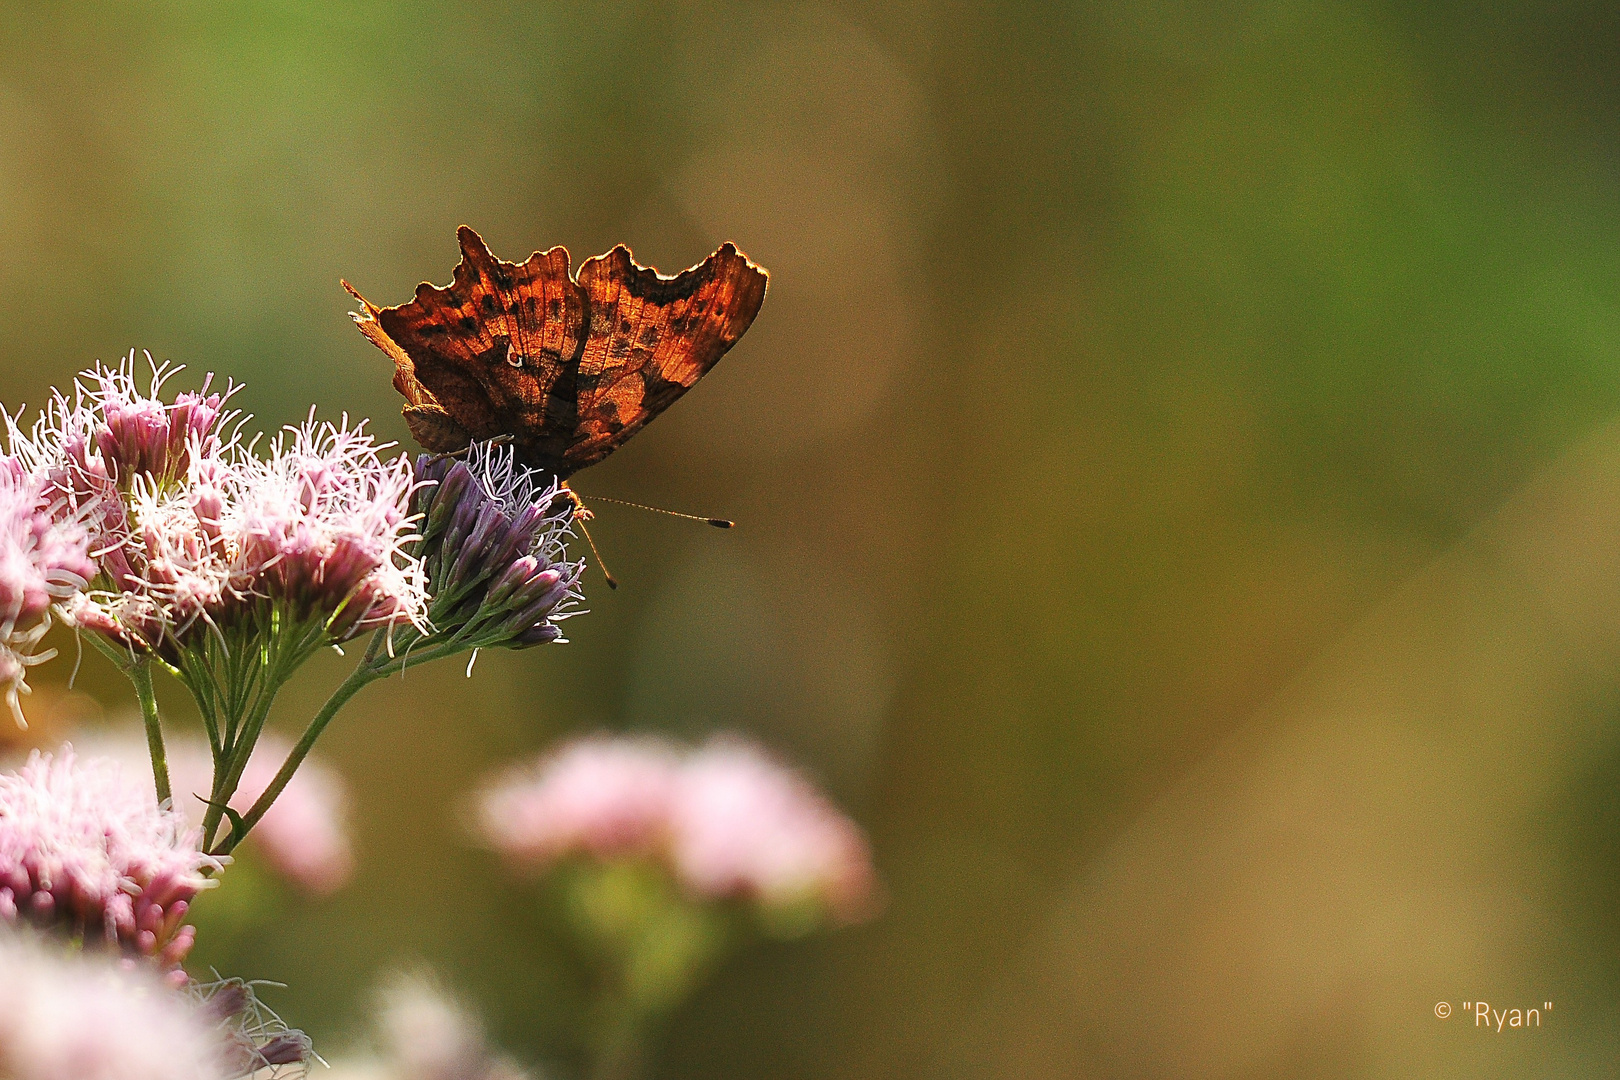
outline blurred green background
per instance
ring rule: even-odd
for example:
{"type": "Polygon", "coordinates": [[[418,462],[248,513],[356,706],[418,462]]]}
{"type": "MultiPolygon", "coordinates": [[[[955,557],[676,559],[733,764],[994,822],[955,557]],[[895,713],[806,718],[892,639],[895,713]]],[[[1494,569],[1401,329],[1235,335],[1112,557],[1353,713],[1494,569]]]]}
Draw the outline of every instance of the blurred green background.
{"type": "MultiPolygon", "coordinates": [[[[387,361],[350,326],[340,275],[382,305],[450,276],[457,224],[472,223],[506,259],[561,242],[580,260],[624,241],[642,262],[673,272],[730,238],[773,274],[759,322],[697,390],[577,486],[594,493],[739,519],[731,534],[604,506],[595,533],[624,587],[591,591],[568,645],[418,670],[367,691],[322,741],[353,787],[361,872],[330,901],[279,900],[251,929],[202,935],[195,958],[231,974],[286,981],[270,1001],[332,1050],[360,1037],[378,972],[422,960],[482,1007],[503,1044],[529,1062],[569,1062],[578,1001],[529,891],[464,839],[466,793],[491,768],[574,730],[743,728],[803,764],[871,831],[889,902],[879,921],[803,944],[760,947],[727,966],[677,1017],[660,1048],[659,1077],[1275,1077],[1620,1075],[1620,1025],[1620,434],[1620,14],[1612,4],[1187,3],[822,5],[530,3],[516,4],[7,4],[0,30],[0,398],[12,409],[131,347],[248,383],[238,402],[268,426],[346,410],[405,440],[387,361]],[[1433,1009],[1471,999],[1555,1007],[1542,1030],[1485,1034],[1433,1009]]],[[[277,723],[294,729],[346,670],[329,656],[284,693],[277,723]]],[[[79,685],[116,718],[130,709],[128,689],[93,655],[79,685]]],[[[159,688],[184,723],[180,688],[159,688]]]]}

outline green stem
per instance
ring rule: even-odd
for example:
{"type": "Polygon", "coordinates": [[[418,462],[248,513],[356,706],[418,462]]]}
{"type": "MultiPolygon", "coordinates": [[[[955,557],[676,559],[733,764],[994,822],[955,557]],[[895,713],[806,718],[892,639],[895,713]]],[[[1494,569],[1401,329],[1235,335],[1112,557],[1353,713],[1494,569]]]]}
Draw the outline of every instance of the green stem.
{"type": "Polygon", "coordinates": [[[119,670],[127,675],[132,665],[137,659],[136,654],[126,646],[117,645],[99,633],[81,631],[79,640],[89,640],[93,647],[112,662],[119,670]]]}
{"type": "MultiPolygon", "coordinates": [[[[216,764],[215,781],[203,822],[205,847],[211,847],[226,806],[234,795],[275,697],[274,689],[267,688],[262,691],[236,727],[236,740],[227,748],[222,769],[216,764]]],[[[279,680],[272,680],[275,686],[279,686],[279,680]]]]}
{"type": "Polygon", "coordinates": [[[467,651],[471,647],[460,641],[452,640],[415,650],[407,657],[403,652],[373,667],[379,676],[386,676],[402,671],[408,663],[414,666],[467,651]]]}
{"type": "Polygon", "coordinates": [[[342,707],[363,687],[387,675],[386,666],[372,666],[382,640],[379,630],[359,664],[332,694],[312,720],[272,781],[242,818],[242,828],[227,837],[210,852],[215,855],[229,854],[235,845],[263,816],[286,786],[320,735],[342,707]]]}
{"type": "Polygon", "coordinates": [[[127,673],[134,687],[142,709],[157,798],[160,803],[173,802],[165,748],[153,683],[150,658],[142,657],[129,667],[127,673]]]}

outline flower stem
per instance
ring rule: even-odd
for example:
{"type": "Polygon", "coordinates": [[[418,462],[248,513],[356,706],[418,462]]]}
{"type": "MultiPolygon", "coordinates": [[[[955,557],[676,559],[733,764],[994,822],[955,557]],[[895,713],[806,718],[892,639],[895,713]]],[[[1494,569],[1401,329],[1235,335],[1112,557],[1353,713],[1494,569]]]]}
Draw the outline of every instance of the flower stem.
{"type": "Polygon", "coordinates": [[[128,667],[127,674],[133,684],[142,709],[149,752],[153,770],[156,794],[160,803],[173,801],[165,748],[153,683],[150,658],[141,657],[128,667]]]}
{"type": "Polygon", "coordinates": [[[382,639],[380,630],[374,637],[362,660],[332,694],[312,720],[272,781],[241,819],[241,828],[227,835],[210,853],[214,855],[228,855],[236,843],[260,820],[283,790],[320,735],[342,707],[363,687],[385,675],[385,671],[373,666],[382,639]]]}

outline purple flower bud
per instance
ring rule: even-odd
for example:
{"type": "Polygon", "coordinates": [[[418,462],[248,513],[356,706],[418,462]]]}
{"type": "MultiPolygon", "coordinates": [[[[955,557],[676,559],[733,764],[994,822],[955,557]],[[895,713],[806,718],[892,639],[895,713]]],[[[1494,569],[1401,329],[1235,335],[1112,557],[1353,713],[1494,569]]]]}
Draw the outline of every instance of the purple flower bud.
{"type": "Polygon", "coordinates": [[[273,1067],[305,1062],[312,1055],[311,1040],[303,1031],[291,1029],[259,1001],[252,986],[239,979],[228,979],[207,983],[192,982],[188,987],[189,995],[197,1005],[199,1014],[212,1020],[228,1041],[222,1075],[236,1077],[257,1076],[268,1068],[271,1076],[282,1074],[273,1067]]]}
{"type": "Polygon", "coordinates": [[[423,490],[429,505],[421,529],[424,539],[438,536],[448,526],[450,515],[460,503],[465,492],[475,481],[463,462],[450,463],[442,457],[427,457],[419,459],[418,476],[424,484],[423,490]],[[426,487],[426,481],[437,480],[437,487],[426,487]]]}
{"type": "Polygon", "coordinates": [[[482,646],[501,645],[524,647],[559,638],[561,634],[537,629],[567,615],[563,609],[577,597],[575,590],[582,564],[561,561],[570,522],[570,504],[558,503],[560,486],[553,480],[541,485],[538,474],[517,465],[511,447],[474,444],[465,460],[446,467],[443,458],[422,457],[416,461],[419,484],[441,477],[437,488],[420,503],[426,516],[418,551],[428,571],[432,602],[429,613],[438,632],[465,631],[464,639],[482,646]]]}
{"type": "MultiPolygon", "coordinates": [[[[486,606],[497,609],[505,605],[517,589],[538,573],[542,573],[539,562],[533,555],[524,555],[510,563],[489,586],[484,602],[486,606]]],[[[551,569],[542,572],[560,578],[561,570],[551,569]]]]}
{"type": "Polygon", "coordinates": [[[495,505],[487,503],[478,509],[477,517],[471,529],[455,551],[451,564],[445,575],[446,586],[454,587],[468,580],[476,580],[491,549],[509,525],[509,521],[495,505]]]}
{"type": "Polygon", "coordinates": [[[516,649],[527,648],[556,641],[562,636],[562,628],[553,623],[549,622],[542,622],[520,633],[512,639],[512,647],[516,649]]]}
{"type": "MultiPolygon", "coordinates": [[[[559,580],[548,589],[546,589],[504,622],[503,627],[507,634],[514,636],[524,630],[534,626],[547,618],[568,593],[570,582],[559,580]]],[[[513,599],[520,603],[522,595],[530,590],[520,590],[519,596],[513,599]]]]}
{"type": "Polygon", "coordinates": [[[249,987],[239,980],[229,980],[215,992],[205,999],[203,1010],[205,1014],[216,1021],[221,1022],[228,1020],[245,1009],[250,999],[249,987]]]}
{"type": "Polygon", "coordinates": [[[257,1048],[257,1056],[267,1066],[285,1065],[303,1061],[310,1055],[311,1045],[309,1037],[301,1031],[290,1031],[274,1037],[257,1048]]]}

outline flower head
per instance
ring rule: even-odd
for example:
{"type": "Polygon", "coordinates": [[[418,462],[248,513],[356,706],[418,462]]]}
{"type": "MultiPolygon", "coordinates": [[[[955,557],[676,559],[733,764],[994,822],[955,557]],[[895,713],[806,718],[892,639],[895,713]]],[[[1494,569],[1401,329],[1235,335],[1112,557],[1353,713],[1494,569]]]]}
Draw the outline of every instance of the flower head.
{"type": "Polygon", "coordinates": [[[420,563],[404,549],[415,538],[408,506],[417,484],[407,456],[384,463],[381,446],[364,431],[364,421],[350,428],[346,415],[340,424],[316,423],[312,417],[298,428],[289,427],[273,442],[269,458],[242,457],[231,506],[222,506],[217,519],[232,557],[231,586],[234,596],[246,602],[260,597],[285,607],[295,620],[323,618],[330,640],[340,641],[379,627],[406,623],[426,628],[426,584],[420,563]]]}
{"type": "Polygon", "coordinates": [[[542,867],[572,853],[605,859],[627,854],[651,854],[667,842],[680,758],[673,745],[653,738],[632,739],[597,736],[577,740],[531,765],[514,767],[483,793],[479,806],[481,832],[497,849],[517,863],[542,867]]]}
{"type": "Polygon", "coordinates": [[[82,937],[87,944],[102,942],[132,956],[151,956],[164,969],[175,970],[193,942],[194,929],[180,925],[196,893],[212,884],[201,872],[222,864],[198,850],[199,833],[176,811],[158,805],[147,780],[126,774],[115,759],[77,759],[70,746],[53,756],[34,752],[20,770],[0,775],[0,920],[60,928],[82,937]]]}
{"type": "Polygon", "coordinates": [[[146,354],[149,375],[142,390],[133,350],[117,367],[96,366],[81,373],[71,396],[56,391],[30,431],[24,434],[13,418],[7,417],[9,444],[28,470],[48,483],[51,496],[90,520],[97,548],[104,534],[116,540],[123,530],[124,518],[118,496],[141,478],[163,489],[185,481],[195,458],[220,455],[237,440],[224,429],[241,414],[224,406],[241,387],[229,384],[223,392],[210,392],[213,376],[208,374],[200,391],[181,393],[171,402],[162,401],[162,384],[184,368],[157,364],[146,354]]]}
{"type": "Polygon", "coordinates": [[[138,477],[148,477],[162,487],[187,477],[192,459],[197,456],[218,454],[221,446],[220,429],[238,414],[225,409],[225,403],[240,388],[229,384],[224,393],[210,392],[212,374],[206,377],[201,391],[180,393],[168,404],[161,399],[162,383],[183,368],[155,364],[148,353],[146,358],[151,371],[146,391],[139,389],[133,352],[116,369],[99,366],[83,373],[91,385],[79,384],[78,399],[72,412],[88,418],[86,433],[94,443],[111,481],[124,488],[138,477]]]}
{"type": "Polygon", "coordinates": [[[390,1067],[389,1074],[401,1080],[523,1080],[528,1075],[491,1045],[481,1020],[473,1011],[449,995],[436,981],[425,975],[397,975],[382,986],[376,1027],[390,1067]]]}
{"type": "Polygon", "coordinates": [[[799,775],[751,745],[734,739],[716,739],[700,750],[681,753],[662,741],[598,736],[576,741],[528,766],[509,771],[484,793],[479,806],[483,836],[511,860],[530,869],[542,869],[566,857],[580,855],[601,861],[627,857],[662,861],[689,895],[706,900],[739,900],[769,910],[807,907],[849,922],[867,915],[876,886],[868,849],[860,830],[799,775]]]}
{"type": "Polygon", "coordinates": [[[307,644],[338,642],[378,627],[404,623],[425,626],[426,594],[421,564],[403,549],[414,536],[408,511],[415,482],[406,456],[384,463],[379,445],[360,426],[310,421],[285,430],[262,459],[236,444],[203,453],[194,435],[184,485],[165,485],[152,475],[136,474],[120,497],[129,524],[100,550],[102,568],[111,587],[93,592],[68,612],[77,625],[109,634],[129,646],[152,650],[173,662],[180,651],[203,635],[229,636],[234,629],[256,639],[274,627],[316,627],[307,644]]]}
{"type": "Polygon", "coordinates": [[[54,650],[36,653],[35,648],[51,624],[51,608],[83,589],[96,570],[89,554],[89,536],[83,522],[72,516],[57,517],[43,482],[15,457],[0,458],[0,686],[19,726],[24,726],[18,696],[27,693],[26,675],[29,668],[54,656],[54,650]]]}
{"type": "Polygon", "coordinates": [[[187,998],[162,985],[152,974],[94,956],[69,956],[12,932],[0,932],[0,1048],[0,1075],[12,1080],[220,1080],[238,1073],[228,1067],[229,1048],[217,1023],[187,998]]]}
{"type": "Polygon", "coordinates": [[[672,855],[679,877],[698,894],[711,897],[743,897],[772,907],[817,902],[845,920],[860,917],[872,898],[874,883],[869,851],[860,830],[797,773],[775,761],[758,748],[733,739],[717,739],[690,756],[683,765],[674,806],[672,855]]]}
{"type": "Polygon", "coordinates": [[[566,561],[565,541],[571,534],[572,503],[556,481],[517,464],[512,447],[475,442],[463,462],[426,454],[417,458],[416,471],[421,482],[413,509],[420,516],[421,552],[432,594],[430,617],[438,633],[456,633],[471,647],[503,646],[517,648],[561,640],[560,622],[578,612],[569,609],[581,598],[577,587],[584,564],[566,561]]]}

